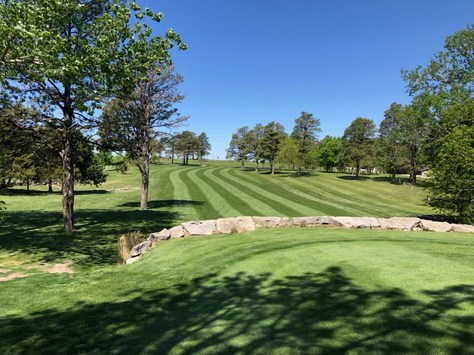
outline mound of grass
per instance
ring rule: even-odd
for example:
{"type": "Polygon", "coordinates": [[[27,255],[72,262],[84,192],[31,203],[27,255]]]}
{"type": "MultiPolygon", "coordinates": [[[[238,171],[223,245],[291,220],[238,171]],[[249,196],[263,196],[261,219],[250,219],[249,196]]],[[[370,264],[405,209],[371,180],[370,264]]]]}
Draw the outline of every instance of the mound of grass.
{"type": "Polygon", "coordinates": [[[0,353],[194,353],[201,354],[224,353],[395,353],[474,353],[473,300],[474,244],[473,236],[452,233],[448,235],[423,232],[395,232],[375,230],[345,230],[329,228],[261,229],[252,233],[189,238],[165,242],[144,256],[143,260],[131,266],[107,267],[71,275],[40,275],[10,281],[7,287],[0,287],[0,353]]]}

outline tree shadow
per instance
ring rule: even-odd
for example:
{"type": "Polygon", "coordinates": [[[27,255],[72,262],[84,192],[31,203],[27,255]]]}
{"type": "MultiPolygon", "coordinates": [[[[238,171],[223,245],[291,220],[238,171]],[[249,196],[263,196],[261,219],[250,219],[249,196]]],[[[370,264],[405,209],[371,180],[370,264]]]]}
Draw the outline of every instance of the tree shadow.
{"type": "Polygon", "coordinates": [[[354,175],[343,175],[336,177],[343,180],[354,181],[365,181],[371,179],[371,178],[367,176],[363,176],[361,175],[358,177],[357,177],[354,175]]]}
{"type": "Polygon", "coordinates": [[[42,262],[50,262],[66,258],[72,258],[81,266],[90,266],[109,265],[117,262],[117,241],[121,234],[133,231],[153,232],[175,225],[175,221],[179,218],[179,214],[166,211],[158,211],[148,210],[144,211],[132,210],[125,211],[107,210],[82,209],[75,212],[77,230],[72,234],[65,233],[62,226],[62,212],[29,211],[19,212],[5,211],[2,215],[2,227],[0,231],[0,249],[6,250],[17,251],[27,254],[42,262]]]}
{"type": "Polygon", "coordinates": [[[472,353],[474,349],[473,317],[466,311],[458,312],[474,303],[474,285],[459,285],[433,291],[423,291],[427,301],[416,300],[398,289],[366,290],[345,276],[340,267],[331,267],[319,273],[312,273],[275,279],[270,273],[255,275],[240,273],[225,277],[211,275],[161,289],[129,290],[116,295],[119,300],[93,304],[78,303],[66,310],[52,309],[24,316],[13,315],[0,318],[0,351],[4,353],[112,353],[116,354],[145,353],[166,354],[170,353],[193,354],[233,353],[248,354],[290,353],[294,354],[375,353],[406,353],[419,354],[442,353],[472,353]]]}
{"type": "MultiPolygon", "coordinates": [[[[47,186],[45,190],[39,190],[36,188],[28,190],[20,188],[10,189],[3,190],[0,195],[15,196],[33,196],[56,195],[61,195],[62,193],[60,190],[56,189],[52,192],[48,192],[47,186]]],[[[107,194],[111,192],[103,189],[91,189],[89,190],[75,190],[74,193],[76,195],[86,195],[107,194]]]]}
{"type": "MultiPolygon", "coordinates": [[[[148,208],[151,209],[155,209],[167,207],[180,206],[201,206],[205,204],[206,203],[202,201],[184,200],[155,200],[151,201],[148,201],[148,208]]],[[[140,202],[127,202],[119,206],[122,207],[126,207],[139,208],[140,206],[140,202]]]]}

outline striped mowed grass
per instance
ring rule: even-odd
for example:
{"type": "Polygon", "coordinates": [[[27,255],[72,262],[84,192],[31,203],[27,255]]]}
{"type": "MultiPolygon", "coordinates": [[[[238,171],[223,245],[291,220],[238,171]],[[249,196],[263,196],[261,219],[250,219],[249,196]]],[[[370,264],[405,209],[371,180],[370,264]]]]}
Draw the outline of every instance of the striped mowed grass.
{"type": "Polygon", "coordinates": [[[152,175],[151,190],[152,198],[172,200],[183,202],[172,206],[180,215],[180,220],[209,219],[247,215],[276,216],[285,216],[334,215],[387,217],[394,216],[417,216],[434,213],[423,201],[424,190],[418,186],[392,184],[380,175],[366,176],[359,180],[354,180],[349,175],[333,173],[314,172],[310,175],[297,177],[286,174],[269,175],[267,171],[256,172],[251,169],[244,169],[228,164],[212,164],[183,167],[175,165],[164,165],[154,168],[152,175]]]}

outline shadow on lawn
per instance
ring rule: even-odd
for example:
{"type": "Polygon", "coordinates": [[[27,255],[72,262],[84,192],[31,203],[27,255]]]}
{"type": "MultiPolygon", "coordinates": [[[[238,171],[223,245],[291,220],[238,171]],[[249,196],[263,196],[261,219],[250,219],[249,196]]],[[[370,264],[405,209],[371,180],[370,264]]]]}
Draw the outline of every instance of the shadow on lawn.
{"type": "Polygon", "coordinates": [[[175,221],[179,218],[179,214],[165,211],[157,211],[149,210],[143,211],[133,210],[129,211],[82,209],[75,212],[76,225],[77,229],[71,236],[63,231],[61,212],[28,211],[22,212],[8,212],[2,213],[2,217],[0,233],[0,249],[20,252],[36,256],[38,261],[51,262],[70,257],[82,266],[95,266],[117,263],[117,241],[121,234],[133,231],[140,231],[144,233],[154,232],[175,225],[175,221]]]}
{"type": "Polygon", "coordinates": [[[166,354],[171,352],[185,354],[238,353],[242,354],[261,353],[408,353],[420,354],[437,353],[472,353],[474,341],[473,317],[465,312],[453,312],[474,302],[474,285],[461,285],[424,293],[428,300],[424,302],[411,298],[399,289],[377,290],[366,290],[357,285],[344,275],[339,267],[331,267],[320,273],[309,273],[299,276],[291,276],[276,280],[268,273],[255,276],[243,273],[221,279],[214,275],[171,287],[152,291],[133,290],[128,294],[116,295],[119,299],[128,298],[121,302],[112,301],[98,304],[78,304],[69,310],[49,310],[26,317],[10,316],[0,318],[0,351],[16,353],[113,353],[117,354],[146,353],[166,354]]]}
{"type": "MultiPolygon", "coordinates": [[[[154,209],[167,207],[178,206],[201,206],[205,204],[206,203],[202,201],[184,200],[155,200],[151,201],[148,201],[148,208],[150,209],[154,209]]],[[[126,207],[139,208],[140,206],[140,202],[128,202],[123,204],[122,203],[121,207],[126,207]]]]}

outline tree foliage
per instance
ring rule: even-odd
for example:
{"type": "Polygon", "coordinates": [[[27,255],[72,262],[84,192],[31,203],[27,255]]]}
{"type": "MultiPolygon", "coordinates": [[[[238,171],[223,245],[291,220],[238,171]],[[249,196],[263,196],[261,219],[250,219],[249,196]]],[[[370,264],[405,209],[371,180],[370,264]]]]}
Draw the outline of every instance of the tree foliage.
{"type": "Polygon", "coordinates": [[[333,171],[334,167],[338,167],[341,165],[342,157],[342,139],[339,137],[326,136],[326,137],[322,139],[319,145],[317,152],[317,158],[320,165],[325,168],[327,172],[333,171]]]}
{"type": "Polygon", "coordinates": [[[356,178],[359,177],[362,160],[370,155],[372,151],[373,138],[375,133],[375,125],[373,121],[366,118],[359,117],[351,122],[350,126],[345,129],[342,141],[344,154],[347,159],[355,164],[356,172],[356,178]]]}
{"type": "Polygon", "coordinates": [[[264,126],[262,142],[262,146],[263,156],[270,162],[271,166],[271,174],[273,175],[275,172],[275,167],[277,156],[280,146],[282,142],[287,136],[284,126],[277,122],[273,121],[264,126]]]}
{"type": "Polygon", "coordinates": [[[69,232],[74,231],[74,198],[73,133],[79,126],[92,124],[90,117],[106,98],[113,96],[123,97],[133,92],[137,78],[144,79],[152,66],[169,60],[168,51],[175,43],[184,48],[177,33],[170,30],[163,36],[154,36],[147,21],[161,21],[162,14],[139,8],[136,3],[123,0],[47,0],[25,1],[6,0],[0,6],[0,13],[4,21],[0,26],[0,66],[3,86],[10,95],[22,94],[24,99],[37,103],[41,107],[56,107],[61,113],[61,117],[49,117],[48,121],[60,132],[62,165],[63,218],[65,230],[69,232]]]}
{"type": "Polygon", "coordinates": [[[296,141],[298,145],[299,154],[298,161],[299,161],[298,168],[299,173],[301,168],[308,169],[314,163],[310,157],[309,153],[315,146],[318,140],[318,133],[321,131],[320,126],[320,120],[313,117],[313,114],[309,113],[303,111],[299,117],[295,119],[295,123],[293,131],[290,136],[296,141]]]}

